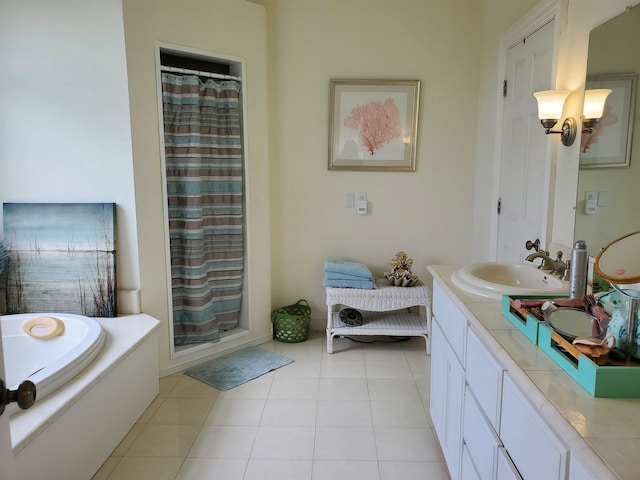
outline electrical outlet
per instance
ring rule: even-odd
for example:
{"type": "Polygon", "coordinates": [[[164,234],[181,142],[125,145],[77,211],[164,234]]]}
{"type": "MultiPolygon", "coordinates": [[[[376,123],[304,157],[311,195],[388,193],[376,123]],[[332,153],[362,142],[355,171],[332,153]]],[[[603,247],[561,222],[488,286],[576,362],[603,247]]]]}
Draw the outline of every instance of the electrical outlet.
{"type": "Polygon", "coordinates": [[[357,201],[360,202],[366,202],[367,200],[367,193],[365,192],[358,192],[357,195],[357,201]]]}

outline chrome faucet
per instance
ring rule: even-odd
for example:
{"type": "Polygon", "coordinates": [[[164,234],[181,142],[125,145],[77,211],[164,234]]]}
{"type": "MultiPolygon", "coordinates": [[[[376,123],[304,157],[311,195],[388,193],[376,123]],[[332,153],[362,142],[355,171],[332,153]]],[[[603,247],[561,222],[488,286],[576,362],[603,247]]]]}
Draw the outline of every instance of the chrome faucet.
{"type": "Polygon", "coordinates": [[[525,261],[532,262],[538,258],[542,258],[543,260],[537,269],[548,271],[552,274],[556,274],[561,278],[563,277],[567,268],[567,264],[562,259],[563,254],[562,251],[558,251],[555,259],[551,258],[548,251],[540,250],[539,245],[540,241],[537,238],[535,242],[527,241],[526,246],[527,250],[535,249],[535,252],[526,257],[525,261]]]}

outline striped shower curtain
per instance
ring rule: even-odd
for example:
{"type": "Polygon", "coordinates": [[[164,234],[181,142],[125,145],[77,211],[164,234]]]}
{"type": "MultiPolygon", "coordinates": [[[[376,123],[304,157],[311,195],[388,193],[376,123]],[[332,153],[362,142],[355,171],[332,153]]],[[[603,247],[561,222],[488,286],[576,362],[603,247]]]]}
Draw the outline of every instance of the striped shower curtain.
{"type": "Polygon", "coordinates": [[[244,182],[241,124],[240,83],[233,80],[201,80],[198,76],[163,73],[162,79],[165,152],[172,290],[174,346],[217,341],[219,332],[237,327],[240,312],[244,262],[243,228],[244,182]]]}

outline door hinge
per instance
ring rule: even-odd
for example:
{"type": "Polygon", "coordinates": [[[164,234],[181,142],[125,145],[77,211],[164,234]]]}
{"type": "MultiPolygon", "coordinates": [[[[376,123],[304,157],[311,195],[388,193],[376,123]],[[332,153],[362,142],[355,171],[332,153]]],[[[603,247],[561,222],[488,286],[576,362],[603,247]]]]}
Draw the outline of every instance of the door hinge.
{"type": "Polygon", "coordinates": [[[507,80],[504,80],[503,83],[503,88],[502,90],[503,98],[506,98],[507,94],[507,80]]]}
{"type": "Polygon", "coordinates": [[[497,204],[497,214],[500,215],[501,213],[501,198],[499,198],[497,204]]]}

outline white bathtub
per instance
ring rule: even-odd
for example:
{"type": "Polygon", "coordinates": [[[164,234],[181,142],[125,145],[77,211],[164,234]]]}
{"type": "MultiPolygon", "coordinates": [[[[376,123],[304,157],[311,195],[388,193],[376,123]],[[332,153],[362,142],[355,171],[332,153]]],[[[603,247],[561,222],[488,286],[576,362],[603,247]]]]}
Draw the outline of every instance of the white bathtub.
{"type": "Polygon", "coordinates": [[[95,319],[104,329],[106,340],[101,351],[89,365],[67,383],[43,398],[39,394],[33,407],[12,416],[10,420],[11,440],[17,479],[77,480],[91,478],[116,447],[158,394],[157,343],[155,332],[161,326],[159,321],[145,314],[131,314],[113,318],[101,318],[95,319]]]}
{"type": "MultiPolygon", "coordinates": [[[[80,373],[100,352],[105,342],[105,334],[101,324],[94,319],[78,315],[54,313],[24,314],[0,316],[6,376],[6,384],[13,390],[24,380],[29,380],[36,385],[36,400],[39,401],[65,384],[80,373]],[[51,338],[37,338],[26,333],[23,329],[23,325],[30,320],[39,317],[47,317],[56,319],[64,324],[64,332],[51,338]]],[[[20,411],[16,404],[12,404],[7,408],[10,415],[20,411]]],[[[41,327],[35,327],[33,332],[45,333],[41,327]]]]}

